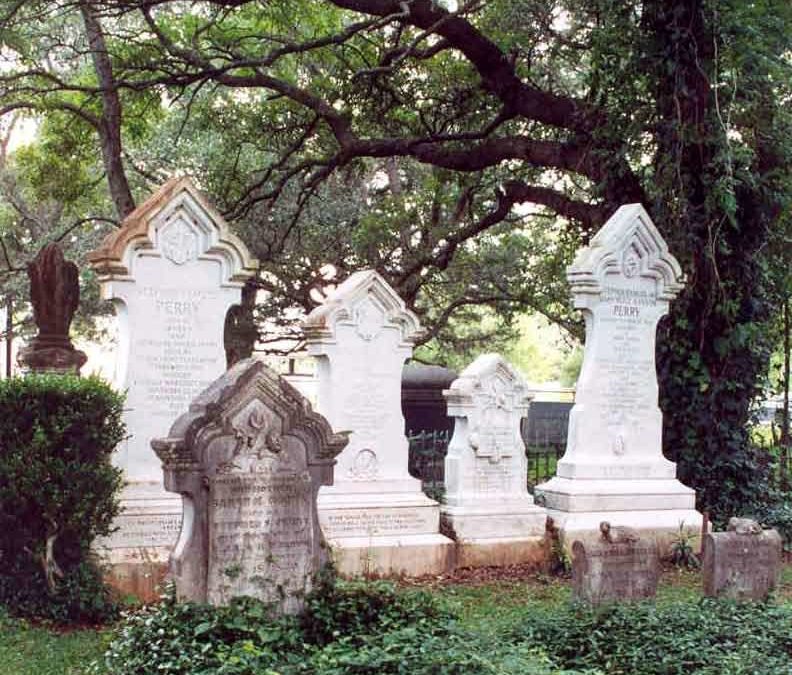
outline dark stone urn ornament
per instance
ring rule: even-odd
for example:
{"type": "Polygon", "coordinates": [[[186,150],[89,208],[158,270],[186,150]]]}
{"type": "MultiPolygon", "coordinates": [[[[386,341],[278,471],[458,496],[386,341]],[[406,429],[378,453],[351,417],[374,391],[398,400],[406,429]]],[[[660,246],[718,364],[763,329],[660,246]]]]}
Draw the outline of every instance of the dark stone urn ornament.
{"type": "Polygon", "coordinates": [[[87,359],[85,353],[74,348],[69,336],[70,325],[79,302],[78,267],[72,261],[66,261],[58,244],[50,243],[41,249],[32,262],[28,263],[27,270],[30,281],[30,297],[38,333],[29,346],[22,350],[18,358],[20,365],[32,371],[78,372],[87,359]]]}

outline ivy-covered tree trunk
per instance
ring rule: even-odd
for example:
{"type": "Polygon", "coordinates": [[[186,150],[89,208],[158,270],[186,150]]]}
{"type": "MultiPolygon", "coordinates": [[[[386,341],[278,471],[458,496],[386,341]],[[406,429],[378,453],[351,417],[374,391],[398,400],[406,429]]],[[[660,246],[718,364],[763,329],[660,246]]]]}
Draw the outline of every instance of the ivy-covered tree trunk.
{"type": "Polygon", "coordinates": [[[666,456],[678,462],[680,479],[697,490],[699,508],[709,510],[716,522],[751,507],[765,490],[763,467],[750,443],[748,427],[751,402],[756,398],[769,356],[769,346],[764,329],[768,316],[761,252],[767,241],[768,223],[774,207],[758,187],[774,158],[760,147],[750,169],[754,182],[738,176],[724,120],[719,117],[717,58],[721,36],[712,3],[691,0],[672,3],[657,1],[648,4],[646,30],[653,38],[651,63],[656,64],[657,138],[659,149],[656,165],[656,201],[653,211],[675,254],[683,260],[688,284],[662,327],[658,350],[661,406],[665,413],[664,440],[666,456]]]}

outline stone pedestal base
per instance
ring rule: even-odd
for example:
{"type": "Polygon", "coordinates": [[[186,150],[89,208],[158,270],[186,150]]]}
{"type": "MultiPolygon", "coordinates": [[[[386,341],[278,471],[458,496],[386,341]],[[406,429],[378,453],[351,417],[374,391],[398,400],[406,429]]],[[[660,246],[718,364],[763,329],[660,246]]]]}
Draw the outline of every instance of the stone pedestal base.
{"type": "Polygon", "coordinates": [[[361,576],[388,577],[399,576],[412,577],[430,574],[435,575],[451,571],[455,565],[455,551],[454,542],[439,534],[425,534],[422,535],[355,537],[330,540],[331,555],[337,570],[343,576],[361,576]]]}
{"type": "Polygon", "coordinates": [[[169,570],[169,563],[165,561],[149,559],[148,563],[138,560],[127,562],[104,563],[107,565],[104,576],[105,582],[123,598],[131,597],[140,602],[147,603],[155,602],[161,597],[163,589],[169,570]]]}
{"type": "Polygon", "coordinates": [[[457,542],[457,567],[467,567],[502,566],[535,562],[539,566],[545,561],[544,538],[547,517],[544,509],[535,505],[530,498],[507,501],[496,505],[488,504],[441,505],[442,530],[457,542]]]}
{"type": "Polygon", "coordinates": [[[698,538],[702,524],[702,516],[695,508],[695,492],[675,479],[595,480],[579,480],[555,477],[536,488],[536,496],[542,495],[547,512],[558,530],[565,549],[570,550],[574,541],[592,542],[600,538],[600,522],[607,521],[613,526],[623,526],[637,530],[640,536],[655,539],[661,556],[666,555],[682,527],[687,534],[698,538]]]}
{"type": "Polygon", "coordinates": [[[502,567],[516,565],[529,565],[538,570],[546,568],[549,560],[548,547],[544,535],[517,539],[502,538],[480,539],[457,543],[456,566],[460,568],[483,567],[502,567]]]}
{"type": "Polygon", "coordinates": [[[452,568],[454,563],[454,548],[451,540],[440,534],[440,506],[422,493],[340,493],[329,490],[320,492],[318,502],[320,523],[338,570],[342,575],[405,576],[416,576],[441,573],[452,568]]]}
{"type": "Polygon", "coordinates": [[[546,528],[546,514],[544,509],[535,505],[530,498],[518,500],[504,500],[499,504],[473,502],[457,505],[442,505],[441,509],[444,531],[452,532],[455,540],[462,543],[482,539],[518,539],[542,536],[546,528]]]}
{"type": "Polygon", "coordinates": [[[181,527],[182,515],[181,497],[165,493],[161,485],[154,483],[139,483],[126,486],[121,501],[122,511],[113,524],[119,529],[108,537],[96,541],[95,548],[107,570],[106,577],[109,583],[123,595],[130,595],[144,602],[154,601],[159,597],[160,587],[167,573],[170,554],[177,541],[181,527]]]}
{"type": "Polygon", "coordinates": [[[19,351],[18,362],[23,368],[35,372],[47,372],[79,374],[81,367],[85,364],[87,357],[85,353],[75,349],[66,338],[64,342],[66,346],[55,345],[50,347],[45,340],[43,344],[41,338],[36,338],[30,346],[19,351]]]}

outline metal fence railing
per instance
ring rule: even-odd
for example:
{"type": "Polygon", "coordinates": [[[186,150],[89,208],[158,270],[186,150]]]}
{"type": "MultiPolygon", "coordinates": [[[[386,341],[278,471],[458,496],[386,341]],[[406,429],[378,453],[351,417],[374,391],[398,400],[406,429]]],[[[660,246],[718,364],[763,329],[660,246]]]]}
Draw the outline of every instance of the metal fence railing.
{"type": "Polygon", "coordinates": [[[450,431],[423,430],[418,432],[408,432],[409,451],[408,470],[412,476],[421,480],[424,492],[429,496],[438,500],[443,494],[445,487],[444,464],[451,435],[450,431]]]}
{"type": "MultiPolygon", "coordinates": [[[[408,468],[411,475],[421,480],[424,492],[436,500],[443,494],[445,487],[445,458],[452,433],[445,431],[425,430],[416,432],[408,432],[409,452],[408,468]]],[[[544,445],[535,443],[530,445],[526,444],[527,466],[526,482],[530,492],[538,484],[547,480],[555,475],[556,465],[564,450],[564,444],[557,442],[544,445]]]]}

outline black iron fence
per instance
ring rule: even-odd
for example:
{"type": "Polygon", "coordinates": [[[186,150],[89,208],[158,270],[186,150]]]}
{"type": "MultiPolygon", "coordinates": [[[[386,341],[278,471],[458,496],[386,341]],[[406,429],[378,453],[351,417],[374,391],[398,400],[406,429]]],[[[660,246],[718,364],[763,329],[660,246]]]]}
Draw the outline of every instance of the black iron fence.
{"type": "MultiPolygon", "coordinates": [[[[442,495],[445,487],[445,458],[452,433],[448,431],[433,431],[408,432],[409,450],[408,468],[411,475],[421,480],[424,492],[436,500],[442,495]]],[[[534,486],[550,478],[555,475],[556,465],[564,450],[564,445],[559,442],[543,445],[536,443],[537,437],[532,437],[533,443],[529,445],[524,435],[525,448],[528,461],[526,480],[529,490],[533,490],[534,486]]]]}
{"type": "Polygon", "coordinates": [[[417,432],[408,432],[409,451],[408,470],[412,476],[421,480],[424,493],[437,500],[442,496],[445,488],[444,463],[452,433],[447,430],[424,430],[417,432]]]}

